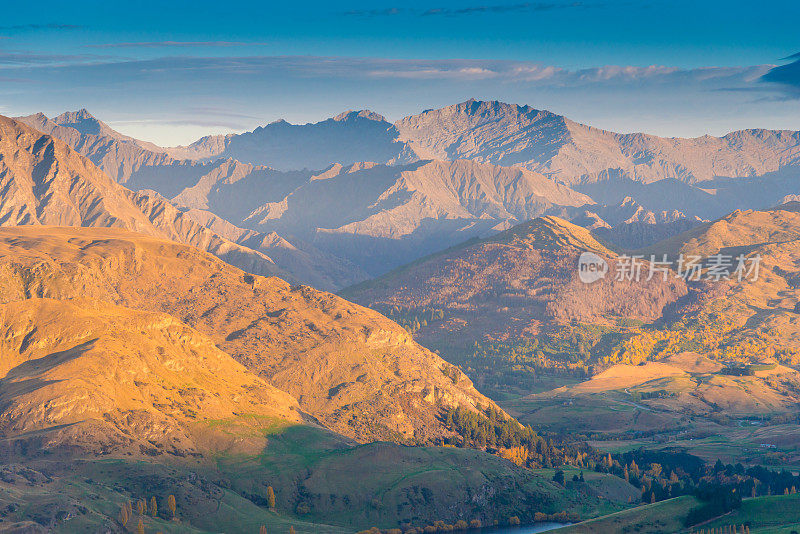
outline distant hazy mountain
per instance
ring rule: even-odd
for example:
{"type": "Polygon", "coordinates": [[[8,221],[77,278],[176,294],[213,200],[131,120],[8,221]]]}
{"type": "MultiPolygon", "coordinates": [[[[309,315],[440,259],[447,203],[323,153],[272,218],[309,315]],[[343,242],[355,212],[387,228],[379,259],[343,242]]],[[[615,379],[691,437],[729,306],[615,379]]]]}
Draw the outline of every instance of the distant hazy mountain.
{"type": "Polygon", "coordinates": [[[33,128],[63,141],[89,159],[118,182],[124,183],[142,167],[168,166],[174,163],[174,159],[167,155],[163,149],[151,143],[137,140],[119,133],[93,116],[85,108],[75,112],[69,112],[49,119],[42,113],[14,119],[33,128]]]}
{"type": "Polygon", "coordinates": [[[464,158],[506,166],[521,166],[555,179],[590,196],[596,203],[614,205],[631,196],[647,210],[655,212],[679,210],[689,217],[716,218],[736,209],[759,209],[774,205],[786,195],[797,194],[800,174],[800,132],[753,129],[734,132],[722,137],[665,138],[644,134],[619,134],[577,123],[565,117],[526,106],[470,100],[466,102],[404,118],[396,123],[402,137],[420,157],[454,160],[464,158]]]}
{"type": "Polygon", "coordinates": [[[353,263],[336,255],[322,251],[305,241],[299,247],[273,232],[263,233],[238,227],[206,210],[190,209],[183,212],[189,217],[222,236],[236,243],[267,255],[283,270],[290,281],[299,281],[324,290],[334,290],[368,279],[369,275],[362,269],[353,263]]]}
{"type": "Polygon", "coordinates": [[[522,166],[570,184],[583,184],[614,178],[625,178],[648,184],[669,177],[691,185],[722,177],[736,178],[758,176],[777,172],[789,166],[800,167],[800,131],[745,130],[731,133],[721,138],[706,136],[691,139],[665,138],[643,134],[618,134],[574,122],[565,117],[526,106],[470,100],[466,102],[404,118],[396,124],[402,139],[423,157],[452,160],[465,158],[506,166],[522,166]]]}
{"type": "Polygon", "coordinates": [[[314,124],[294,125],[282,120],[277,121],[243,134],[205,137],[190,145],[168,150],[172,155],[179,158],[204,159],[223,157],[282,170],[303,169],[322,169],[333,163],[349,164],[361,161],[374,161],[384,163],[405,163],[419,159],[406,145],[398,140],[399,134],[396,128],[383,117],[367,110],[345,112],[335,117],[314,124]]]}
{"type": "Polygon", "coordinates": [[[665,138],[642,134],[618,134],[583,125],[551,112],[510,104],[472,100],[402,119],[393,125],[370,111],[350,112],[316,123],[294,126],[282,120],[243,134],[206,137],[187,147],[165,149],[118,134],[83,110],[49,119],[39,114],[21,120],[62,139],[132,190],[152,189],[209,222],[208,212],[236,227],[235,235],[245,228],[267,236],[274,233],[288,243],[286,261],[272,258],[300,279],[324,288],[341,288],[369,274],[379,274],[405,262],[475,236],[486,236],[545,213],[576,219],[583,226],[598,229],[598,235],[625,248],[638,248],[688,229],[700,219],[711,220],[737,209],[764,209],[800,192],[800,132],[745,130],[718,138],[707,136],[693,139],[665,138]],[[637,212],[613,215],[610,210],[634,202],[637,212]],[[571,208],[596,204],[589,214],[571,208]]]}
{"type": "MultiPolygon", "coordinates": [[[[317,123],[293,125],[281,120],[242,134],[205,137],[188,146],[165,149],[121,135],[83,110],[48,119],[40,114],[19,119],[34,127],[63,139],[120,181],[125,181],[135,167],[172,165],[185,159],[208,160],[222,157],[281,170],[322,169],[334,163],[348,164],[364,161],[392,164],[408,163],[421,159],[457,160],[466,159],[503,166],[521,166],[568,184],[583,185],[614,180],[648,184],[668,179],[708,189],[729,189],[726,179],[780,178],[797,177],[800,166],[800,132],[755,129],[732,132],[722,137],[666,138],[639,133],[621,134],[586,126],[551,112],[513,104],[472,100],[400,119],[394,125],[371,111],[350,111],[317,123]],[[109,139],[125,145],[125,151],[109,145],[109,139]],[[80,142],[74,137],[82,135],[87,138],[80,142]],[[72,135],[58,128],[73,130],[72,135]]],[[[630,192],[614,192],[623,195],[610,203],[616,203],[630,192]]]]}
{"type": "Polygon", "coordinates": [[[592,231],[594,235],[623,249],[638,249],[679,234],[705,222],[697,217],[688,217],[682,212],[675,210],[655,213],[646,209],[629,196],[617,205],[597,205],[570,211],[570,221],[592,231]]]}
{"type": "Polygon", "coordinates": [[[239,179],[232,179],[228,173],[208,177],[196,186],[185,190],[173,199],[177,204],[189,208],[208,210],[238,225],[264,232],[275,232],[313,243],[316,247],[347,258],[372,273],[380,273],[415,258],[477,235],[488,235],[556,208],[589,204],[591,199],[540,175],[523,169],[507,168],[467,161],[427,161],[398,166],[363,163],[348,166],[336,165],[319,174],[303,177],[295,173],[262,172],[245,174],[239,179]]]}
{"type": "MultiPolygon", "coordinates": [[[[338,289],[367,278],[366,273],[351,263],[306,245],[300,248],[277,235],[264,235],[237,227],[210,214],[197,210],[182,213],[169,203],[167,198],[178,194],[186,188],[201,186],[207,181],[231,180],[255,173],[260,176],[274,174],[272,170],[228,160],[220,160],[205,163],[173,160],[157,146],[123,136],[84,110],[47,119],[42,113],[18,119],[40,131],[62,140],[91,160],[113,178],[125,184],[126,188],[119,187],[86,162],[80,162],[88,171],[73,171],[75,175],[99,183],[95,199],[99,202],[110,202],[111,195],[106,189],[129,197],[145,213],[154,212],[153,220],[158,225],[166,216],[180,222],[182,227],[163,235],[184,243],[190,234],[217,235],[212,239],[197,236],[190,243],[205,248],[236,265],[258,274],[274,274],[294,282],[307,283],[326,290],[338,289]],[[220,239],[229,243],[223,247],[217,243],[220,239]],[[225,247],[232,247],[231,251],[221,252],[225,247]],[[134,194],[127,187],[139,192],[134,194]]],[[[64,200],[49,203],[47,208],[29,208],[25,213],[39,212],[47,217],[33,217],[41,221],[55,221],[62,220],[49,215],[48,209],[58,209],[66,212],[81,205],[64,200]]],[[[63,220],[89,225],[96,222],[83,220],[82,215],[62,215],[63,220]]],[[[33,170],[30,165],[17,173],[17,178],[33,170]]],[[[6,198],[2,209],[9,209],[13,204],[6,198]]],[[[301,179],[306,179],[309,173],[297,173],[301,179]]],[[[101,220],[97,224],[104,225],[109,221],[101,220]]],[[[45,224],[61,224],[57,222],[41,222],[45,224]]],[[[70,156],[74,161],[77,153],[70,156]]]]}

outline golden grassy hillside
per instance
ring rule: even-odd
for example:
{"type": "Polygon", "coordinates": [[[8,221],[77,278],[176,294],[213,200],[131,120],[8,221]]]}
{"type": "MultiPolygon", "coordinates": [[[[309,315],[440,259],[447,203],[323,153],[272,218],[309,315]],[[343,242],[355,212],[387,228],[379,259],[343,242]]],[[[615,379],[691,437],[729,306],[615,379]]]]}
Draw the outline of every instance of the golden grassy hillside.
{"type": "MultiPolygon", "coordinates": [[[[244,447],[243,437],[235,435],[235,428],[302,421],[295,398],[264,382],[213,345],[210,339],[166,314],[137,311],[94,300],[61,301],[35,298],[3,304],[0,310],[2,329],[0,344],[0,430],[6,450],[19,449],[23,441],[30,450],[68,446],[103,454],[120,450],[151,455],[167,453],[183,456],[212,449],[244,447]],[[210,422],[227,421],[226,434],[214,432],[210,422]]],[[[264,441],[249,444],[258,452],[264,445],[264,441]]]]}
{"type": "Polygon", "coordinates": [[[222,350],[266,381],[297,398],[302,409],[331,429],[362,441],[386,439],[408,442],[426,442],[446,432],[437,416],[443,407],[458,405],[473,407],[493,404],[473,388],[470,380],[456,368],[414,342],[403,328],[377,313],[307,286],[292,286],[279,279],[249,275],[197,249],[115,228],[32,227],[0,228],[0,302],[12,302],[36,297],[59,299],[90,298],[144,311],[166,313],[209,337],[222,350]]]}
{"type": "MultiPolygon", "coordinates": [[[[730,417],[740,417],[778,413],[789,413],[800,399],[800,373],[792,369],[779,366],[769,372],[769,380],[765,371],[752,376],[735,376],[716,371],[703,370],[695,371],[682,369],[677,366],[659,362],[649,362],[642,365],[616,365],[585,382],[543,394],[538,398],[553,397],[566,398],[576,396],[604,394],[611,392],[623,394],[620,398],[629,397],[628,403],[640,404],[657,411],[705,415],[715,412],[721,412],[730,417]]],[[[529,399],[537,399],[536,394],[529,399]]]]}
{"type": "Polygon", "coordinates": [[[692,284],[689,295],[672,309],[663,328],[641,332],[624,343],[612,360],[639,362],[645,358],[658,359],[690,349],[717,361],[755,363],[772,358],[784,364],[800,365],[800,229],[800,217],[796,202],[770,210],[760,211],[739,211],[706,226],[697,228],[653,247],[655,253],[698,255],[704,257],[720,253],[734,258],[740,254],[760,258],[757,280],[752,274],[744,278],[692,284]]]}

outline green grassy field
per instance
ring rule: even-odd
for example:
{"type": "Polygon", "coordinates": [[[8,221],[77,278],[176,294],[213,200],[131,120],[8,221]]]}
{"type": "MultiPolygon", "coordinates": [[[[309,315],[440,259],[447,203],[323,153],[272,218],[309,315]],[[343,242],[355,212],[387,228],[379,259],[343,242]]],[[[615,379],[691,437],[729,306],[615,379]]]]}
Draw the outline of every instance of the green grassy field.
{"type": "Polygon", "coordinates": [[[692,508],[700,507],[700,501],[690,496],[684,496],[651,504],[645,505],[551,531],[555,534],[575,534],[618,533],[635,532],[641,534],[660,534],[680,532],[684,530],[683,520],[692,508]]]}
{"type": "Polygon", "coordinates": [[[760,464],[776,469],[786,468],[795,471],[800,470],[800,427],[797,423],[769,424],[767,420],[773,414],[763,413],[764,421],[757,418],[727,418],[715,419],[710,415],[698,415],[668,404],[675,399],[637,401],[624,391],[613,390],[602,392],[569,396],[549,394],[508,400],[499,404],[525,424],[529,424],[539,431],[593,436],[590,445],[606,452],[618,453],[640,448],[657,449],[667,446],[678,447],[711,463],[719,459],[726,463],[760,464]],[[649,432],[646,437],[627,439],[641,431],[649,432]]]}
{"type": "Polygon", "coordinates": [[[711,463],[719,459],[726,463],[760,464],[776,470],[786,469],[792,471],[800,471],[800,445],[788,441],[785,436],[800,436],[800,427],[796,425],[777,425],[773,427],[752,427],[722,426],[709,423],[695,422],[692,429],[688,435],[711,433],[706,437],[670,439],[666,441],[658,438],[621,440],[589,441],[590,445],[604,452],[621,453],[641,448],[658,450],[667,446],[680,448],[711,463]],[[762,447],[762,444],[776,444],[775,448],[762,447]]]}
{"type": "Polygon", "coordinates": [[[679,414],[643,409],[618,395],[603,393],[599,394],[571,397],[529,397],[500,402],[501,406],[515,416],[520,422],[537,428],[560,433],[572,433],[577,431],[582,433],[595,432],[603,433],[607,432],[642,431],[675,428],[680,418],[679,414]]]}
{"type": "MultiPolygon", "coordinates": [[[[160,516],[142,515],[145,533],[256,533],[262,524],[271,532],[287,532],[292,525],[298,533],[343,534],[373,527],[392,528],[405,524],[424,526],[440,520],[453,525],[457,520],[479,519],[485,524],[506,524],[512,515],[531,523],[535,513],[555,514],[563,511],[584,519],[628,508],[628,497],[636,490],[614,476],[587,472],[584,484],[568,480],[564,487],[552,481],[552,470],[533,471],[520,468],[504,459],[475,450],[446,447],[410,447],[386,443],[359,445],[315,426],[270,427],[267,446],[259,456],[221,454],[213,459],[174,459],[166,463],[132,459],[38,459],[10,469],[0,465],[0,531],[9,525],[41,524],[53,532],[77,533],[119,530],[118,515],[124,502],[156,497],[160,516]],[[166,498],[174,494],[177,504],[176,522],[167,511],[166,498]],[[276,509],[267,508],[267,489],[271,485],[276,495],[276,509]]],[[[140,517],[135,511],[126,529],[134,533],[140,517]]],[[[567,469],[570,476],[578,470],[567,469]]]]}
{"type": "Polygon", "coordinates": [[[689,495],[637,507],[551,531],[556,534],[623,533],[655,534],[696,532],[701,529],[707,529],[747,525],[750,529],[751,534],[790,534],[794,531],[800,532],[800,494],[744,499],[740,508],[703,524],[687,528],[683,521],[691,510],[701,506],[701,502],[689,495]]]}
{"type": "MultiPolygon", "coordinates": [[[[552,472],[537,472],[520,468],[503,459],[473,450],[448,447],[407,447],[384,443],[353,446],[334,435],[312,427],[294,427],[272,437],[266,451],[257,459],[224,458],[218,461],[220,471],[230,474],[239,493],[262,495],[267,484],[274,486],[279,507],[305,519],[344,525],[374,526],[392,528],[404,523],[419,525],[438,520],[452,523],[459,519],[505,523],[511,515],[532,518],[535,512],[554,513],[565,511],[588,517],[618,509],[627,504],[627,496],[617,501],[606,499],[600,493],[569,485],[565,489],[551,481],[552,472]]],[[[602,475],[593,484],[600,486],[617,484],[614,476],[602,475]]]]}
{"type": "Polygon", "coordinates": [[[800,494],[795,494],[747,499],[743,500],[741,508],[730,513],[723,517],[706,524],[704,528],[722,527],[728,525],[735,525],[749,524],[751,534],[789,534],[793,531],[800,532],[800,494]]]}
{"type": "Polygon", "coordinates": [[[144,462],[108,460],[81,462],[65,465],[55,461],[37,466],[45,476],[26,474],[30,480],[4,476],[0,486],[0,531],[16,531],[12,526],[23,527],[47,526],[49,532],[82,533],[109,530],[114,531],[121,526],[117,521],[124,502],[156,497],[160,512],[159,517],[153,517],[151,511],[140,516],[133,505],[134,511],[126,526],[128,531],[134,532],[141,518],[146,532],[156,533],[258,532],[262,524],[271,532],[287,532],[292,525],[298,534],[342,534],[352,531],[345,528],[313,523],[279,512],[270,511],[231,491],[214,484],[194,471],[144,462]],[[177,501],[176,520],[172,520],[167,505],[167,495],[175,495],[177,501]],[[55,511],[58,521],[51,521],[55,511]]]}
{"type": "MultiPolygon", "coordinates": [[[[574,488],[603,500],[607,500],[612,507],[638,503],[641,496],[641,490],[618,477],[583,469],[572,467],[564,467],[560,469],[564,472],[567,488],[574,488]],[[584,477],[585,483],[576,483],[572,481],[574,476],[580,476],[582,472],[584,477]]],[[[538,474],[547,479],[552,479],[557,469],[550,468],[533,470],[538,474]]]]}

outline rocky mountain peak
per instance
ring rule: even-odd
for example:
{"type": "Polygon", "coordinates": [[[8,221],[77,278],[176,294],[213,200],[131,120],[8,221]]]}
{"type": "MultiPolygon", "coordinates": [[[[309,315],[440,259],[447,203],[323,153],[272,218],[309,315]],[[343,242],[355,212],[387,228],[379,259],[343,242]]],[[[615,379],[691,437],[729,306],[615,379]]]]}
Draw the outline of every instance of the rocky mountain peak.
{"type": "Polygon", "coordinates": [[[331,119],[338,122],[343,122],[354,121],[358,119],[363,119],[381,122],[387,122],[385,117],[372,111],[364,109],[365,110],[349,110],[341,113],[331,119]]]}
{"type": "Polygon", "coordinates": [[[85,108],[81,108],[80,110],[71,112],[66,112],[53,118],[52,121],[59,125],[73,128],[86,135],[100,135],[106,132],[109,128],[95,117],[85,108]]]}

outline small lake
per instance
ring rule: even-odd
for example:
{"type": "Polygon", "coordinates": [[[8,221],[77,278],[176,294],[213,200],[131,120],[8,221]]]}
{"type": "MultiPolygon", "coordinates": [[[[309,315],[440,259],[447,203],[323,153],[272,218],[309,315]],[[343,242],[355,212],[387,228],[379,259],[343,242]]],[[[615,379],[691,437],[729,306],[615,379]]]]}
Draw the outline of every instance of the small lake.
{"type": "Polygon", "coordinates": [[[570,525],[569,523],[543,522],[528,526],[508,527],[494,527],[481,529],[479,534],[532,534],[544,532],[570,525]]]}

